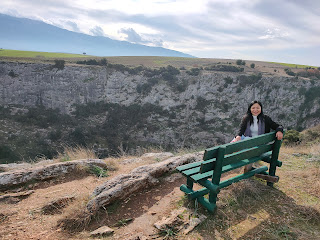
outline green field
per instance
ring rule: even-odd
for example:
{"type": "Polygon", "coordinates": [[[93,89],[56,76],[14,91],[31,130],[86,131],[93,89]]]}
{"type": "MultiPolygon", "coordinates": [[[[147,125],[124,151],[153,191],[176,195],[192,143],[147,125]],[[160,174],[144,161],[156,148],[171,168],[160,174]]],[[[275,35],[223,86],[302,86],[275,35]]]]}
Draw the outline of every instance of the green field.
{"type": "MultiPolygon", "coordinates": [[[[214,64],[236,64],[236,59],[201,58],[170,57],[150,56],[111,56],[101,57],[89,55],[78,54],[62,53],[46,52],[26,51],[16,50],[0,49],[0,58],[8,60],[21,61],[36,62],[40,62],[51,61],[54,59],[63,59],[69,63],[74,63],[79,60],[84,58],[95,59],[107,58],[108,62],[115,64],[121,64],[129,66],[137,66],[142,65],[146,67],[157,68],[161,67],[165,67],[169,65],[180,68],[181,67],[185,67],[189,68],[196,67],[203,67],[208,66],[214,64]]],[[[270,64],[274,65],[275,64],[291,68],[308,68],[306,67],[318,68],[315,66],[303,65],[286,63],[270,62],[265,62],[245,60],[248,67],[252,63],[256,63],[256,66],[270,64]]],[[[264,66],[267,67],[272,67],[270,66],[264,66]]]]}
{"type": "Polygon", "coordinates": [[[308,67],[317,68],[316,66],[304,65],[295,64],[285,63],[271,62],[269,63],[278,64],[292,68],[306,68],[308,67]]]}
{"type": "Polygon", "coordinates": [[[12,50],[4,49],[0,49],[0,57],[19,58],[36,58],[40,59],[53,58],[76,58],[89,57],[93,57],[91,56],[90,56],[79,54],[59,53],[43,52],[28,51],[12,50]]]}

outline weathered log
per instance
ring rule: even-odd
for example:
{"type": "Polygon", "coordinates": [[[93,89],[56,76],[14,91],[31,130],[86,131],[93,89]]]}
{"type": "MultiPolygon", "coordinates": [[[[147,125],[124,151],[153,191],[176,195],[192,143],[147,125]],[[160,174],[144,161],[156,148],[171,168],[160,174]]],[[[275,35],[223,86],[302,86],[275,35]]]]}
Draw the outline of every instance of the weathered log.
{"type": "Polygon", "coordinates": [[[275,183],[279,181],[279,177],[277,176],[272,176],[264,174],[255,174],[254,176],[261,179],[265,180],[269,182],[275,183]]]}

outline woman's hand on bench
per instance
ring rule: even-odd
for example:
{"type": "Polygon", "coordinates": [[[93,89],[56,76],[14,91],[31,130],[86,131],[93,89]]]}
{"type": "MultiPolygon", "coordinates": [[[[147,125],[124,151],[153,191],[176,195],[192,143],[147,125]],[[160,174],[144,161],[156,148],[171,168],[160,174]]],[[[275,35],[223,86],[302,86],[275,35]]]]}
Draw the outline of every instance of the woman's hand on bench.
{"type": "Polygon", "coordinates": [[[277,139],[280,140],[283,138],[283,133],[280,131],[279,130],[276,134],[277,139]]]}
{"type": "Polygon", "coordinates": [[[232,141],[232,142],[236,142],[241,140],[241,136],[236,136],[232,141]]]}

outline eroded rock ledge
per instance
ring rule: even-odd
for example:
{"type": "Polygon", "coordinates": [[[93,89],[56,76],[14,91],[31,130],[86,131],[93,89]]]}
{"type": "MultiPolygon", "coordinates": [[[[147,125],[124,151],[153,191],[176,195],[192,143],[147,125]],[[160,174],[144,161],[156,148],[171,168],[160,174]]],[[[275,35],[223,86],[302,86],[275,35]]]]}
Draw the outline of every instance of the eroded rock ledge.
{"type": "Polygon", "coordinates": [[[123,174],[105,182],[101,185],[96,188],[93,193],[93,198],[87,203],[87,208],[92,214],[98,210],[102,207],[111,204],[116,201],[125,199],[133,193],[149,187],[158,184],[159,182],[158,178],[162,176],[167,173],[175,171],[176,167],[184,164],[201,160],[203,153],[186,154],[181,156],[173,157],[161,162],[149,165],[141,166],[133,170],[128,174],[123,174]]]}
{"type": "Polygon", "coordinates": [[[81,160],[65,162],[51,164],[34,168],[30,168],[16,171],[12,171],[0,173],[0,191],[5,191],[23,186],[26,186],[31,183],[40,182],[58,178],[66,176],[71,174],[78,173],[93,166],[98,166],[102,168],[107,169],[106,163],[99,159],[84,159],[86,160],[81,160]]]}

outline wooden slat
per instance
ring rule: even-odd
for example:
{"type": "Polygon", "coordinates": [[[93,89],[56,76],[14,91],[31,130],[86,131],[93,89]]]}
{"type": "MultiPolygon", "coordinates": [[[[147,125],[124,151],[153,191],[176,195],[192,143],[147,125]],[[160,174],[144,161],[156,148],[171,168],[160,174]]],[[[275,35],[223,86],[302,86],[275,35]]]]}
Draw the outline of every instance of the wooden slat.
{"type": "Polygon", "coordinates": [[[194,167],[196,168],[189,169],[181,172],[184,176],[188,177],[198,173],[200,172],[200,167],[194,167]]]}
{"type": "Polygon", "coordinates": [[[207,160],[212,159],[217,157],[218,150],[220,146],[216,146],[218,147],[214,147],[206,149],[203,157],[203,160],[207,160]]]}
{"type": "Polygon", "coordinates": [[[268,168],[267,166],[263,166],[263,167],[258,168],[245,173],[229,179],[224,181],[219,184],[219,186],[221,189],[230,185],[233,183],[237,182],[243,179],[246,179],[253,176],[257,173],[260,173],[268,170],[268,168]]]}
{"type": "Polygon", "coordinates": [[[229,154],[234,152],[239,151],[243,149],[246,149],[261,145],[266,144],[275,140],[275,132],[270,132],[272,133],[269,133],[261,135],[247,139],[232,143],[229,143],[224,145],[222,145],[226,147],[226,154],[229,154]]]}
{"type": "MultiPolygon", "coordinates": [[[[251,163],[257,162],[258,161],[263,159],[261,158],[266,158],[271,156],[272,152],[269,152],[265,153],[260,156],[255,157],[250,159],[245,159],[235,163],[223,166],[222,169],[222,173],[224,173],[233,170],[251,163]]],[[[191,176],[191,179],[196,182],[206,179],[211,178],[213,174],[213,170],[211,171],[207,171],[209,172],[195,174],[191,176]]]]}
{"type": "Polygon", "coordinates": [[[216,159],[209,159],[211,160],[203,161],[200,167],[200,173],[205,173],[205,172],[213,170],[215,167],[216,159]]]}
{"type": "Polygon", "coordinates": [[[224,145],[214,147],[206,149],[204,155],[203,160],[206,160],[216,158],[219,147],[224,146],[226,147],[226,154],[229,154],[243,149],[250,148],[261,145],[266,144],[275,140],[275,132],[265,134],[261,135],[247,139],[236,142],[224,144],[224,145]]]}
{"type": "Polygon", "coordinates": [[[202,162],[201,160],[200,162],[196,162],[187,164],[180,166],[179,165],[176,169],[180,172],[184,171],[185,170],[200,166],[202,162]]]}
{"type": "Polygon", "coordinates": [[[261,145],[263,146],[254,147],[250,149],[243,150],[232,154],[227,155],[224,160],[223,163],[224,166],[227,165],[240,161],[244,159],[249,159],[254,157],[259,156],[264,153],[269,151],[272,150],[273,146],[274,145],[261,145]]]}
{"type": "Polygon", "coordinates": [[[266,180],[269,182],[271,182],[275,183],[279,181],[279,177],[277,176],[271,176],[267,174],[255,174],[254,176],[261,179],[266,180]]]}

